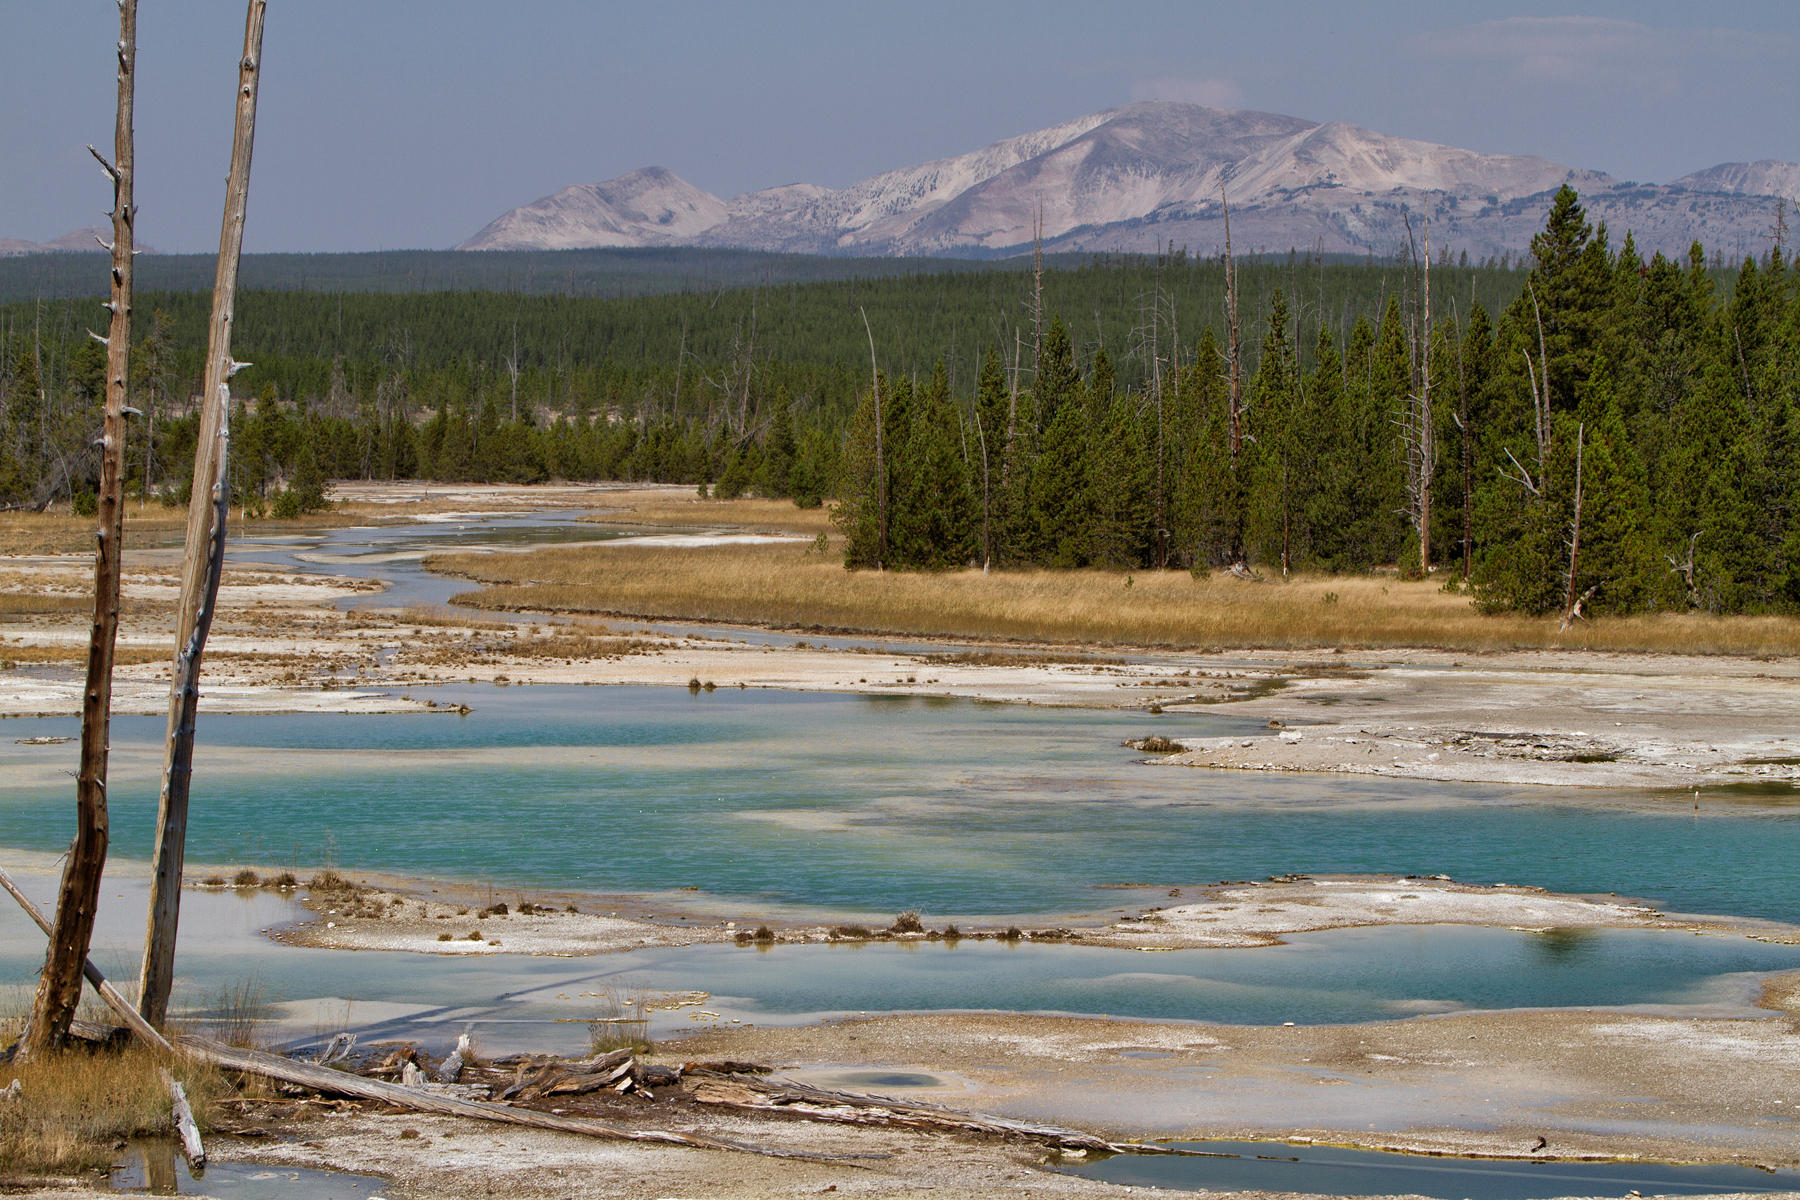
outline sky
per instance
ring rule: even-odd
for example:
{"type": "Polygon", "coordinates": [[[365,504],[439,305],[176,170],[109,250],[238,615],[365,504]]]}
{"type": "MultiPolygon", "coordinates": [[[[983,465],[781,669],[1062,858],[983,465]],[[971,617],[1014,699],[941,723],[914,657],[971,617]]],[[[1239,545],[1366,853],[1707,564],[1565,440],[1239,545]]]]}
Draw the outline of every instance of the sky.
{"type": "MultiPolygon", "coordinates": [[[[1270,111],[1493,153],[1527,153],[1630,180],[1661,183],[1718,162],[1800,158],[1800,3],[1790,0],[1643,0],[1573,6],[1460,0],[1332,2],[914,0],[886,5],[779,0],[612,3],[598,0],[270,0],[245,250],[324,251],[450,247],[507,210],[562,188],[657,164],[720,196],[800,181],[837,186],[1137,100],[1170,99],[1270,111]]],[[[104,220],[111,190],[84,147],[111,148],[117,11],[111,0],[0,0],[0,236],[44,240],[104,220]]],[[[139,240],[167,253],[216,250],[244,16],[243,0],[140,0],[137,117],[139,240]]]]}

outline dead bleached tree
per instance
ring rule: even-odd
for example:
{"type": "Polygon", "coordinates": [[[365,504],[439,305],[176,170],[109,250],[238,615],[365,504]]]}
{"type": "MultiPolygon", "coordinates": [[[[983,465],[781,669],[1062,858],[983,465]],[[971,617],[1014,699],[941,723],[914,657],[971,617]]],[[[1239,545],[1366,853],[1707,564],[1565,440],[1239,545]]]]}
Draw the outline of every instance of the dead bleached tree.
{"type": "MultiPolygon", "coordinates": [[[[1415,386],[1404,399],[1398,418],[1406,469],[1407,515],[1418,542],[1421,574],[1430,575],[1431,505],[1437,461],[1431,394],[1432,323],[1430,279],[1431,258],[1428,223],[1424,232],[1424,249],[1419,297],[1420,315],[1414,334],[1415,386]]],[[[1409,213],[1403,215],[1409,239],[1409,247],[1415,266],[1421,262],[1413,237],[1409,213]]]]}
{"type": "Polygon", "coordinates": [[[229,499],[225,468],[229,442],[229,379],[246,365],[233,361],[230,347],[237,277],[246,211],[260,67],[265,0],[249,0],[236,99],[236,121],[211,316],[200,427],[187,526],[164,768],[153,857],[150,902],[140,980],[139,1010],[146,1020],[159,1025],[165,1020],[172,983],[201,659],[212,619],[223,563],[225,523],[229,499]]]}
{"type": "Polygon", "coordinates": [[[134,105],[136,0],[119,0],[120,34],[117,49],[117,98],[114,161],[89,148],[114,183],[108,336],[99,339],[108,347],[95,563],[94,615],[83,696],[81,747],[77,789],[77,831],[63,873],[48,951],[19,1053],[28,1058],[61,1045],[80,1002],[84,966],[93,931],[108,842],[108,818],[106,789],[112,676],[118,617],[122,547],[123,486],[134,254],[134,105]]]}

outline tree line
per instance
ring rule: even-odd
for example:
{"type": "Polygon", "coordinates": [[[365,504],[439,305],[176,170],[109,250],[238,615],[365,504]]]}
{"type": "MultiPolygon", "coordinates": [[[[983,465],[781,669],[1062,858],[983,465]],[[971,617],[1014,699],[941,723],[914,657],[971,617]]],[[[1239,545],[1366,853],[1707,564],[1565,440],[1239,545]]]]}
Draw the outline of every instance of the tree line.
{"type": "Polygon", "coordinates": [[[1533,242],[1523,288],[1495,315],[1459,286],[1435,282],[1429,254],[1415,256],[1407,278],[1375,313],[1359,316],[1345,333],[1317,323],[1308,355],[1286,290],[1272,292],[1251,335],[1229,314],[1221,331],[1204,326],[1190,354],[1159,359],[1148,379],[1124,388],[1104,345],[1082,360],[1063,321],[1051,322],[1024,387],[997,350],[985,356],[970,397],[958,404],[941,368],[923,382],[906,377],[869,379],[847,435],[838,487],[848,566],[934,569],[963,565],[1356,572],[1396,564],[1405,575],[1433,570],[1488,609],[1588,614],[1678,610],[1793,611],[1800,601],[1800,302],[1781,230],[1768,254],[1746,259],[1723,288],[1697,244],[1685,261],[1639,255],[1629,234],[1616,249],[1565,187],[1533,242]],[[1258,341],[1253,366],[1242,341],[1258,341]]]}
{"type": "MultiPolygon", "coordinates": [[[[245,292],[238,305],[241,382],[231,487],[251,512],[299,509],[322,499],[324,477],[520,481],[609,478],[687,483],[728,496],[752,491],[812,504],[837,496],[851,565],[933,569],[969,564],[1304,571],[1429,570],[1494,607],[1527,611],[1784,610],[1800,605],[1791,446],[1800,309],[1784,241],[1726,273],[1697,246],[1685,260],[1641,259],[1628,235],[1616,249],[1565,188],[1520,264],[1472,263],[1417,243],[1391,259],[1355,264],[1301,254],[1236,262],[1169,253],[990,271],[854,279],[619,299],[471,292],[401,294],[245,292]]],[[[0,504],[35,506],[85,492],[100,368],[71,301],[0,305],[0,504]]],[[[139,301],[154,313],[134,355],[135,428],[127,483],[143,495],[183,496],[194,435],[191,403],[207,294],[169,291],[139,301]]]]}

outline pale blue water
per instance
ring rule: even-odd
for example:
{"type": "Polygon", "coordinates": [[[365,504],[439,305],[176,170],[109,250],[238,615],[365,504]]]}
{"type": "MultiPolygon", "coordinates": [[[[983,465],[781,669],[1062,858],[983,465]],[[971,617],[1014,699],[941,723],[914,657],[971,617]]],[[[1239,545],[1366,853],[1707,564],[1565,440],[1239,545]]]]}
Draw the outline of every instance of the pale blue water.
{"type": "Polygon", "coordinates": [[[1180,1148],[1203,1152],[1207,1157],[1154,1157],[1118,1156],[1081,1167],[1077,1173],[1119,1184],[1226,1191],[1251,1190],[1355,1196],[1413,1194],[1450,1200],[1534,1200],[1571,1195],[1610,1196],[1793,1191],[1800,1188],[1800,1170],[1768,1170],[1719,1164],[1677,1164],[1634,1162],[1507,1161],[1433,1157],[1279,1143],[1205,1141],[1171,1143],[1180,1148]]]}
{"type": "MultiPolygon", "coordinates": [[[[469,716],[202,716],[188,849],[191,860],[309,868],[318,864],[490,882],[499,887],[655,892],[691,886],[742,905],[790,905],[880,915],[914,907],[932,915],[1064,912],[1130,901],[1102,888],[1132,883],[1171,887],[1284,872],[1446,873],[1458,879],[1647,897],[1668,909],[1800,920],[1800,816],[1792,795],[1711,800],[1696,819],[1690,797],[1171,769],[1144,765],[1119,742],[1152,730],[1178,738],[1249,730],[1231,716],[1163,716],[899,698],[640,688],[482,686],[424,691],[475,708],[469,716]]],[[[114,722],[113,853],[146,858],[154,816],[160,718],[120,718],[114,722]]],[[[0,784],[0,845],[59,851],[67,843],[71,784],[53,771],[51,783],[0,784]]],[[[77,732],[70,718],[5,722],[0,766],[74,766],[76,746],[16,747],[13,738],[77,732]]]]}
{"type": "MultiPolygon", "coordinates": [[[[261,933],[294,918],[289,901],[269,894],[200,893],[185,895],[177,1007],[202,1018],[221,996],[250,983],[267,1003],[296,1005],[270,1040],[300,1044],[340,1028],[355,1029],[365,1041],[402,1038],[446,1046],[464,1029],[475,1031],[486,1052],[581,1050],[605,992],[625,996],[699,990],[709,994],[701,1005],[654,1014],[657,1038],[713,1021],[793,1025],[847,1012],[984,1010],[1248,1024],[1365,1022],[1473,1009],[1605,1007],[1729,1017],[1751,1015],[1759,979],[1768,972],[1800,969],[1800,948],[1729,936],[1618,930],[1532,932],[1467,927],[1397,926],[1294,935],[1278,947],[1147,952],[1063,944],[1010,944],[991,941],[664,947],[575,959],[499,954],[427,957],[406,952],[338,951],[278,945],[261,933]]],[[[107,886],[92,956],[108,977],[127,981],[136,968],[145,883],[136,876],[107,886]]],[[[28,936],[22,914],[0,909],[0,981],[26,983],[43,960],[42,938],[28,936]]],[[[458,935],[477,925],[505,947],[508,918],[445,922],[458,935]]],[[[54,880],[43,876],[33,885],[47,900],[54,880]]]]}

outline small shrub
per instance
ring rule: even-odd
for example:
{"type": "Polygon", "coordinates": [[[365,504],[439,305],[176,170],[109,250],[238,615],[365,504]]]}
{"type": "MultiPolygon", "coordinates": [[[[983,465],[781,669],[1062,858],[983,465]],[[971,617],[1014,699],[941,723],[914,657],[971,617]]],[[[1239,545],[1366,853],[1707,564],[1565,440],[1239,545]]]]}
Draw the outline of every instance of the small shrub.
{"type": "Polygon", "coordinates": [[[263,882],[263,887],[283,890],[292,889],[298,886],[297,878],[292,872],[284,871],[266,878],[263,882]]]}
{"type": "Polygon", "coordinates": [[[484,940],[482,932],[477,928],[466,935],[465,940],[474,941],[478,942],[484,940]]]}
{"type": "Polygon", "coordinates": [[[867,940],[873,936],[872,931],[866,927],[854,924],[846,924],[833,927],[832,933],[834,937],[846,939],[867,940]]]}
{"type": "Polygon", "coordinates": [[[253,869],[245,868],[238,871],[232,878],[233,885],[240,887],[256,887],[261,881],[259,874],[253,869]]]}
{"type": "Polygon", "coordinates": [[[962,936],[958,927],[953,924],[948,924],[942,932],[943,939],[951,941],[959,940],[962,936]]]}
{"type": "Polygon", "coordinates": [[[327,869],[315,874],[306,885],[309,891],[327,893],[354,891],[354,884],[333,870],[327,869]]]}
{"type": "Polygon", "coordinates": [[[1021,930],[1015,926],[1009,926],[1007,930],[1001,935],[1001,939],[1010,942],[1015,942],[1021,940],[1024,936],[1021,930]]]}
{"type": "Polygon", "coordinates": [[[754,941],[760,944],[770,944],[776,942],[776,936],[773,930],[765,924],[758,927],[754,933],[754,941]]]}
{"type": "Polygon", "coordinates": [[[924,933],[924,926],[919,913],[913,910],[908,910],[899,914],[894,922],[889,928],[892,933],[924,933]]]}
{"type": "Polygon", "coordinates": [[[452,934],[448,931],[444,931],[437,935],[437,940],[441,942],[448,942],[454,940],[452,934]]]}

